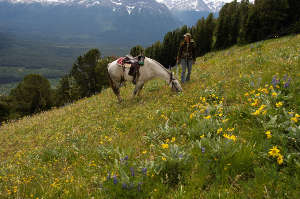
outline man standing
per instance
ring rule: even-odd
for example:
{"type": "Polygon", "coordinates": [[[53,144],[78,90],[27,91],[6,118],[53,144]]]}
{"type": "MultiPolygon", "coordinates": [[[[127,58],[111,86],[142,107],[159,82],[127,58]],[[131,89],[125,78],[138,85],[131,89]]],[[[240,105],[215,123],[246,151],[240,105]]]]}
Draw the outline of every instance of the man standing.
{"type": "Polygon", "coordinates": [[[180,46],[177,58],[177,64],[181,63],[182,69],[181,78],[181,82],[183,83],[190,80],[191,70],[192,70],[192,66],[195,62],[196,59],[195,54],[195,43],[193,39],[192,38],[190,33],[186,33],[184,36],[184,40],[180,45],[180,46]],[[186,77],[185,78],[186,67],[188,70],[188,72],[186,77]]]}

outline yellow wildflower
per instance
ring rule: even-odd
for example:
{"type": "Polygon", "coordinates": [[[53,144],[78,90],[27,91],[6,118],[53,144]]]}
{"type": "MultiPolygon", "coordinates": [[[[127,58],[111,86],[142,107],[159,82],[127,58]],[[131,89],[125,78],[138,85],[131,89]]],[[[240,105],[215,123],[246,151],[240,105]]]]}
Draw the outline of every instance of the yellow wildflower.
{"type": "Polygon", "coordinates": [[[194,117],[194,113],[191,113],[190,115],[190,119],[192,119],[194,117]]]}
{"type": "Polygon", "coordinates": [[[148,152],[145,150],[141,153],[146,154],[148,152]]]}
{"type": "Polygon", "coordinates": [[[236,136],[235,135],[231,135],[230,138],[231,140],[236,141],[236,136]]]}
{"type": "Polygon", "coordinates": [[[163,144],[161,145],[163,149],[168,149],[169,147],[169,145],[167,144],[163,144]]]}
{"type": "Polygon", "coordinates": [[[298,122],[298,118],[296,117],[292,117],[291,120],[292,122],[297,123],[298,122]]]}
{"type": "Polygon", "coordinates": [[[221,123],[225,123],[230,119],[225,119],[221,121],[223,122],[221,123]]]}
{"type": "Polygon", "coordinates": [[[299,114],[295,114],[296,119],[297,118],[300,118],[300,115],[299,114]]]}
{"type": "Polygon", "coordinates": [[[268,89],[264,88],[261,90],[261,91],[266,94],[270,93],[269,92],[268,89]]]}
{"type": "Polygon", "coordinates": [[[170,140],[168,139],[166,139],[166,143],[169,143],[170,140]]]}
{"type": "Polygon", "coordinates": [[[171,141],[172,143],[175,142],[176,138],[174,137],[172,137],[171,141]]]}
{"type": "Polygon", "coordinates": [[[247,97],[248,95],[249,97],[249,93],[247,92],[243,95],[247,97]]]}
{"type": "Polygon", "coordinates": [[[234,131],[235,128],[227,128],[227,131],[230,132],[234,131]]]}
{"type": "Polygon", "coordinates": [[[163,159],[161,160],[166,161],[166,158],[164,157],[161,158],[163,159]]]}
{"type": "Polygon", "coordinates": [[[233,135],[223,134],[223,138],[224,137],[230,140],[236,141],[236,136],[233,135]]]}
{"type": "Polygon", "coordinates": [[[261,111],[257,110],[253,113],[250,114],[253,115],[259,115],[261,113],[259,112],[261,111]]]}
{"type": "Polygon", "coordinates": [[[18,187],[16,186],[13,187],[13,192],[16,193],[18,189],[18,187]]]}
{"type": "Polygon", "coordinates": [[[205,135],[203,133],[200,137],[201,139],[204,138],[205,135]]]}
{"type": "Polygon", "coordinates": [[[276,102],[276,107],[279,108],[283,105],[283,102],[278,102],[277,104],[276,102]]]}
{"type": "Polygon", "coordinates": [[[259,100],[258,99],[254,99],[254,102],[250,104],[252,105],[250,106],[257,106],[259,102],[259,100]]]}
{"type": "Polygon", "coordinates": [[[283,162],[283,156],[280,154],[279,155],[278,153],[277,162],[280,166],[283,162]]]}
{"type": "Polygon", "coordinates": [[[272,97],[277,97],[278,94],[275,92],[273,92],[272,95],[272,97]]]}
{"type": "Polygon", "coordinates": [[[267,106],[263,104],[263,106],[262,104],[258,110],[261,111],[267,106]]]}
{"type": "Polygon", "coordinates": [[[278,146],[273,146],[271,150],[270,148],[270,152],[269,150],[268,154],[273,157],[277,157],[278,156],[280,151],[277,147],[278,146]]]}
{"type": "Polygon", "coordinates": [[[203,118],[205,119],[210,119],[212,117],[209,115],[205,117],[203,118]]]}
{"type": "Polygon", "coordinates": [[[268,131],[265,133],[267,137],[267,139],[270,139],[272,136],[270,131],[268,131]]]}
{"type": "Polygon", "coordinates": [[[228,139],[229,139],[229,135],[225,133],[224,132],[223,137],[224,137],[228,139]]]}
{"type": "Polygon", "coordinates": [[[219,128],[217,131],[217,134],[220,134],[223,130],[223,128],[219,128]]]}

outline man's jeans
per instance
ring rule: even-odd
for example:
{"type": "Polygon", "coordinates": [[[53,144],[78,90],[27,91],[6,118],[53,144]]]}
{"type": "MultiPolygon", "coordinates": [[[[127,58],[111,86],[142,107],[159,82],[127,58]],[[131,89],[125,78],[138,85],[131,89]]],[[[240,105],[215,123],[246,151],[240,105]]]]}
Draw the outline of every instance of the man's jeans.
{"type": "Polygon", "coordinates": [[[192,68],[193,60],[191,59],[181,59],[182,72],[181,75],[181,82],[184,83],[185,81],[189,81],[190,79],[191,72],[192,68]],[[188,69],[188,72],[186,77],[185,78],[186,68],[188,69]]]}

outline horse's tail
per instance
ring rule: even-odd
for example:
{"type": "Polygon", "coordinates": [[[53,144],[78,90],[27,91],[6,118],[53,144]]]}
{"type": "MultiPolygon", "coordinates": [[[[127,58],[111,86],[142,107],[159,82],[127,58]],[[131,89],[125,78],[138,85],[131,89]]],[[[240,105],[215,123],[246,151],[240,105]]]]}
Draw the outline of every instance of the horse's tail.
{"type": "Polygon", "coordinates": [[[119,89],[115,84],[112,79],[111,77],[108,69],[110,64],[109,63],[107,67],[108,73],[107,72],[108,76],[109,83],[112,89],[116,96],[117,95],[118,96],[120,94],[119,89]]]}

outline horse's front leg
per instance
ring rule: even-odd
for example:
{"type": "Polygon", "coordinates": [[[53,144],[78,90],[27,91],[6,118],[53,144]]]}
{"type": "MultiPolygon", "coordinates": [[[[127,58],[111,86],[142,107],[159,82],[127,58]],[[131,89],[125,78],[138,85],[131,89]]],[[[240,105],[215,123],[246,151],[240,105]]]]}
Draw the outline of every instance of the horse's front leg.
{"type": "Polygon", "coordinates": [[[144,85],[144,82],[140,81],[138,81],[133,92],[133,97],[132,95],[133,99],[137,94],[140,94],[140,92],[144,85]]]}

